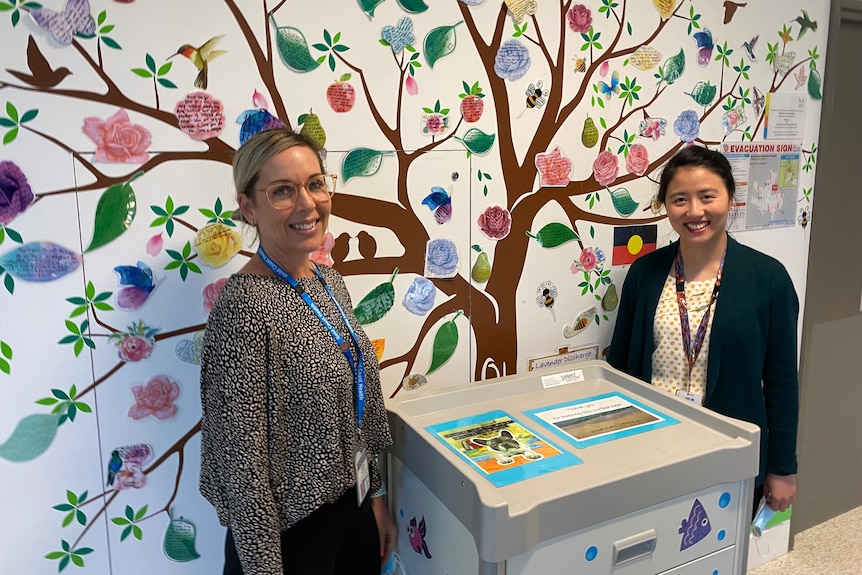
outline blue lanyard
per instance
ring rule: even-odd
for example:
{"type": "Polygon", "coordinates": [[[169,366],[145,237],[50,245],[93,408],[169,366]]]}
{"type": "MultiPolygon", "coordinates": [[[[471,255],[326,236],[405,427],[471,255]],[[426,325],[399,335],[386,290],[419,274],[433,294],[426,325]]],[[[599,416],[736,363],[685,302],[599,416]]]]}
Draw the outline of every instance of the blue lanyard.
{"type": "Polygon", "coordinates": [[[365,402],[365,365],[359,341],[345,312],[316,266],[312,264],[315,273],[338,310],[356,347],[358,361],[355,361],[349,345],[328,319],[296,280],[266,253],[260,245],[257,251],[258,255],[266,266],[280,278],[287,282],[299,295],[326,328],[347,359],[354,377],[355,384],[357,415],[357,427],[361,429],[362,420],[365,402]]]}

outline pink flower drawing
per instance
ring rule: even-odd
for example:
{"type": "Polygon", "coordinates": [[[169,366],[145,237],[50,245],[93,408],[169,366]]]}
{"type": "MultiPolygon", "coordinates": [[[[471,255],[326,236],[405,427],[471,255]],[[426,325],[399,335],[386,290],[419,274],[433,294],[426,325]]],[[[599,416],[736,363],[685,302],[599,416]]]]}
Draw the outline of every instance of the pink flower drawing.
{"type": "Polygon", "coordinates": [[[588,33],[592,25],[592,15],[590,9],[581,4],[575,4],[567,13],[567,20],[570,28],[577,33],[588,33]]]}
{"type": "Polygon", "coordinates": [[[309,255],[309,259],[314,262],[325,265],[332,266],[334,263],[333,259],[330,257],[330,253],[335,244],[335,240],[333,234],[327,231],[324,236],[324,240],[320,247],[309,255]]]}
{"type": "Polygon", "coordinates": [[[511,227],[511,217],[509,211],[499,206],[489,206],[479,217],[477,222],[481,231],[491,239],[498,240],[505,238],[509,234],[511,227]]]}
{"type": "Polygon", "coordinates": [[[569,178],[572,168],[572,161],[563,155],[560,149],[557,145],[550,154],[536,154],[535,161],[536,168],[541,172],[541,185],[544,187],[564,187],[569,184],[569,178]]]}
{"type": "Polygon", "coordinates": [[[121,491],[126,489],[133,488],[138,489],[143,488],[146,484],[146,476],[141,468],[142,467],[133,466],[120,470],[116,475],[113,487],[118,491],[121,491]]]}
{"type": "Polygon", "coordinates": [[[139,124],[132,124],[125,109],[121,109],[106,120],[93,117],[85,118],[82,131],[96,143],[95,162],[133,163],[143,163],[150,157],[146,151],[151,143],[151,134],[147,128],[139,124]]]}
{"type": "Polygon", "coordinates": [[[202,306],[205,313],[208,314],[211,312],[213,306],[226,282],[227,282],[228,278],[224,277],[208,284],[202,289],[202,306]]]}
{"type": "Polygon", "coordinates": [[[121,359],[126,362],[135,362],[140,361],[149,357],[155,345],[154,339],[145,337],[138,335],[126,334],[118,343],[118,353],[121,359]]]}
{"type": "Polygon", "coordinates": [[[206,140],[218,136],[224,127],[225,121],[222,102],[214,98],[204,91],[196,91],[186,95],[184,99],[177,103],[174,112],[181,130],[192,138],[198,140],[206,140]]]}
{"type": "Polygon", "coordinates": [[[178,384],[164,375],[158,375],[149,379],[145,385],[132,386],[131,390],[133,394],[135,402],[128,412],[129,417],[138,420],[150,415],[161,421],[169,419],[176,415],[177,407],[172,403],[178,398],[180,389],[178,384]]]}
{"type": "Polygon", "coordinates": [[[588,273],[595,271],[602,272],[605,256],[601,250],[589,247],[582,250],[578,260],[574,261],[569,270],[574,274],[583,272],[588,273]]]}
{"type": "Polygon", "coordinates": [[[596,180],[601,186],[606,186],[612,183],[617,177],[619,168],[617,156],[611,152],[607,151],[602,151],[593,163],[593,173],[596,180]]]}
{"type": "Polygon", "coordinates": [[[626,167],[630,173],[631,173],[641,176],[645,173],[649,166],[648,150],[642,144],[634,144],[630,146],[628,154],[626,158],[626,167]]]}
{"type": "Polygon", "coordinates": [[[157,256],[161,251],[163,247],[164,241],[161,233],[160,233],[153,236],[147,241],[146,246],[146,251],[149,255],[153,256],[157,256]]]}

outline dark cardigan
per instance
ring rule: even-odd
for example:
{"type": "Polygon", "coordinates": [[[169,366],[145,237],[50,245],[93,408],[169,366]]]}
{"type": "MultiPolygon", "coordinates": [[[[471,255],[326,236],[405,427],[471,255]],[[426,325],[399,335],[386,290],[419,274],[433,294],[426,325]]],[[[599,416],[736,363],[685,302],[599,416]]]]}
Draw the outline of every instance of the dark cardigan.
{"type": "MultiPolygon", "coordinates": [[[[727,253],[710,338],[704,406],[721,414],[757,424],[761,430],[761,463],[756,485],[761,485],[767,472],[778,475],[796,474],[797,468],[796,449],[798,414],[797,343],[798,299],[791,280],[783,265],[773,258],[747,247],[728,237],[727,253]]],[[[608,357],[610,365],[646,382],[651,382],[652,368],[654,314],[664,285],[679,247],[679,241],[640,258],[633,263],[624,281],[616,324],[608,357]]]]}

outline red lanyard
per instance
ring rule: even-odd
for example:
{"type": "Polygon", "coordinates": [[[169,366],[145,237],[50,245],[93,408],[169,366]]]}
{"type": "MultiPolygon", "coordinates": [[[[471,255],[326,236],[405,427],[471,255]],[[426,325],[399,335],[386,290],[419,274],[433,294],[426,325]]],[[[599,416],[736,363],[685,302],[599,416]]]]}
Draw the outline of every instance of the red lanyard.
{"type": "Polygon", "coordinates": [[[720,263],[710,301],[706,311],[696,331],[694,341],[691,340],[691,335],[687,304],[685,293],[685,279],[681,254],[678,250],[675,260],[676,293],[680,316],[682,339],[688,365],[688,378],[686,384],[686,390],[690,388],[691,376],[695,364],[703,345],[710,316],[711,308],[718,298],[720,288],[722,272],[726,254],[726,247],[720,263]]]}

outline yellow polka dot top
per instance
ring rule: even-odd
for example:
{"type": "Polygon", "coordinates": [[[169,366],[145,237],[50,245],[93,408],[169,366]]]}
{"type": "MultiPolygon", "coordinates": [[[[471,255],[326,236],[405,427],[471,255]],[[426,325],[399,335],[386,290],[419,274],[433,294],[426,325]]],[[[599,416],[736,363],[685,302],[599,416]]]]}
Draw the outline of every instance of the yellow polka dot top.
{"type": "MultiPolygon", "coordinates": [[[[675,276],[669,275],[664,285],[655,314],[653,332],[655,347],[652,357],[652,384],[672,394],[679,390],[686,391],[686,384],[688,377],[688,366],[683,344],[679,309],[676,295],[675,276]]],[[[715,282],[714,278],[710,280],[689,282],[685,282],[685,291],[688,308],[690,331],[693,339],[699,325],[711,303],[711,297],[715,282]]],[[[695,363],[691,379],[691,392],[704,395],[705,391],[709,346],[714,315],[714,309],[709,319],[703,345],[695,363]]]]}

